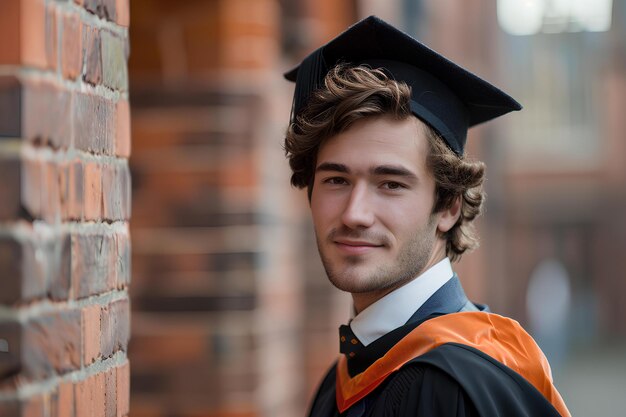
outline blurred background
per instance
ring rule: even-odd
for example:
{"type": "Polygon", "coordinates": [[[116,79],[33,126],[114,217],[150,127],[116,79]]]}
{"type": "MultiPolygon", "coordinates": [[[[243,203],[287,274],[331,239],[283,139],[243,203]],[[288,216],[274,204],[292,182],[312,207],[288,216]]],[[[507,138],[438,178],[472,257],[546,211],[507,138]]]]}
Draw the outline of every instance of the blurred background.
{"type": "Polygon", "coordinates": [[[131,0],[130,92],[132,111],[133,244],[132,337],[129,352],[132,368],[131,417],[302,416],[321,376],[338,353],[337,328],[349,318],[350,298],[330,286],[318,260],[305,193],[289,187],[289,172],[281,146],[290,111],[293,86],[280,75],[358,19],[375,14],[420,39],[434,49],[506,90],[526,107],[523,111],[469,131],[468,153],[486,162],[488,170],[486,215],[479,221],[481,247],[455,266],[471,298],[521,322],[535,336],[552,363],[556,383],[573,415],[622,416],[626,405],[626,255],[626,5],[623,0],[215,0],[131,0]]]}

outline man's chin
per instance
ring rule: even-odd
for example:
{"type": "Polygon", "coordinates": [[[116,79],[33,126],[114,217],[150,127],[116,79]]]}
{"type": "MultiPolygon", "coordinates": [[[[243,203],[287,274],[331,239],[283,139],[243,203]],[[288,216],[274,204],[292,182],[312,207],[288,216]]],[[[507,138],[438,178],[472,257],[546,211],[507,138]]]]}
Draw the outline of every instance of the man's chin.
{"type": "Polygon", "coordinates": [[[329,273],[326,271],[330,282],[339,290],[355,294],[356,293],[363,293],[380,290],[384,285],[379,280],[364,273],[355,273],[355,272],[339,274],[329,273]]]}
{"type": "Polygon", "coordinates": [[[384,285],[386,280],[380,277],[386,275],[381,265],[380,259],[375,259],[368,256],[345,256],[337,257],[333,256],[327,257],[322,254],[322,262],[330,282],[338,289],[346,292],[355,293],[363,293],[377,290],[384,285]]]}
{"type": "Polygon", "coordinates": [[[336,288],[340,290],[348,293],[355,294],[364,293],[372,291],[371,289],[367,288],[367,286],[361,285],[354,283],[337,282],[337,281],[331,279],[330,281],[336,288]]]}

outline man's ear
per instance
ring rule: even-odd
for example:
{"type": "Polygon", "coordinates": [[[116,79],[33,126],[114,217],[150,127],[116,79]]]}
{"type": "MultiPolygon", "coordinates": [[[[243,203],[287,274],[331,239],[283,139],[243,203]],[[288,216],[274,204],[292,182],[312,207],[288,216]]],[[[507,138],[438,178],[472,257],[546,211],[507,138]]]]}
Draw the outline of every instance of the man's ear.
{"type": "Polygon", "coordinates": [[[450,207],[444,210],[440,213],[440,217],[437,226],[437,230],[441,233],[445,233],[451,229],[456,223],[460,217],[462,204],[461,196],[457,196],[454,200],[450,207]]]}

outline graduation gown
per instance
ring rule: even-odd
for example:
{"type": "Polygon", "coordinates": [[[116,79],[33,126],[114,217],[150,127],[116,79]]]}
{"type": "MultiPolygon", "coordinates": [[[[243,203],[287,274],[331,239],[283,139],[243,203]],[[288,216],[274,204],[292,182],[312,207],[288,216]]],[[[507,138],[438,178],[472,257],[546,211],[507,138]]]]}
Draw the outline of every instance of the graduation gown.
{"type": "Polygon", "coordinates": [[[425,416],[431,417],[466,416],[555,416],[571,416],[553,384],[548,363],[541,351],[529,335],[513,320],[487,312],[484,306],[473,305],[467,299],[456,275],[441,288],[402,326],[357,351],[350,357],[342,355],[325,376],[311,405],[309,417],[425,416]]]}

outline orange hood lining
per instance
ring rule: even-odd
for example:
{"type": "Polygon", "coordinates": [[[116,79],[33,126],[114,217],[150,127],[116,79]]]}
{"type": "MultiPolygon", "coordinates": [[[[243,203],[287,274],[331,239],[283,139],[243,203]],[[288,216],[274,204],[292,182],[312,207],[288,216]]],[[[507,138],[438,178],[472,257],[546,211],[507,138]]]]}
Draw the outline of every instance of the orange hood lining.
{"type": "Polygon", "coordinates": [[[510,368],[525,378],[552,404],[563,417],[571,417],[565,403],[553,384],[550,367],[543,353],[532,338],[516,321],[493,313],[477,312],[462,312],[437,317],[424,322],[412,331],[386,353],[363,372],[350,378],[345,355],[340,355],[337,366],[336,391],[336,398],[339,411],[343,412],[370,393],[390,375],[411,360],[447,343],[457,343],[475,348],[510,368]]]}

